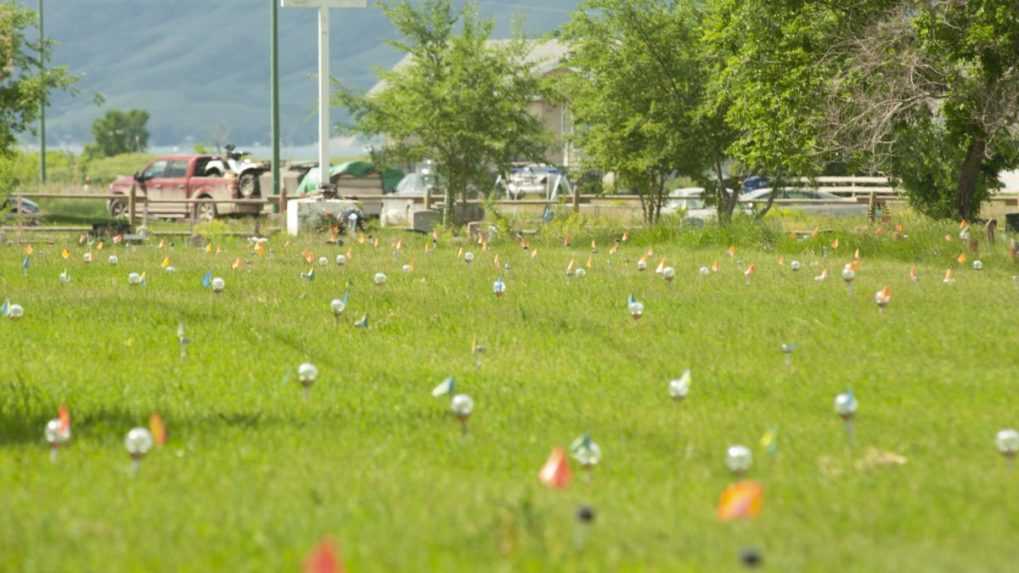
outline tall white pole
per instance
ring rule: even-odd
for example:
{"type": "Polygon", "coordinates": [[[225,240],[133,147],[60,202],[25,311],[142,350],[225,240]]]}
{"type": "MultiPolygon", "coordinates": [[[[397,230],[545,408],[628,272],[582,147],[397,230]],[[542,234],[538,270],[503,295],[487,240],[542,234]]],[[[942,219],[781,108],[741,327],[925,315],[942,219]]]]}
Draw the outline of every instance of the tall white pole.
{"type": "Polygon", "coordinates": [[[329,8],[324,3],[319,9],[319,42],[318,47],[319,69],[319,154],[320,188],[330,184],[329,145],[331,132],[330,127],[330,80],[330,52],[329,31],[330,27],[329,8]]]}

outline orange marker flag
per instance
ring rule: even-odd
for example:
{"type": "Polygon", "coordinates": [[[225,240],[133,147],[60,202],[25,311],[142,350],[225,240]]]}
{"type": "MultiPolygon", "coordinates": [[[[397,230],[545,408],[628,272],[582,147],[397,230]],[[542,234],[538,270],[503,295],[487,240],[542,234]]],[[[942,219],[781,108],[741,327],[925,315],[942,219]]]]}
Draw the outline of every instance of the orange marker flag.
{"type": "Polygon", "coordinates": [[[569,235],[565,235],[563,241],[563,246],[568,248],[571,244],[571,238],[569,235]]]}
{"type": "Polygon", "coordinates": [[[349,247],[347,251],[345,254],[346,258],[349,263],[352,259],[352,249],[350,248],[349,247]]]}
{"type": "Polygon", "coordinates": [[[628,241],[629,237],[628,231],[625,231],[623,235],[622,234],[622,239],[621,239],[624,243],[628,241]]]}
{"type": "Polygon", "coordinates": [[[437,230],[433,230],[431,234],[432,241],[434,242],[438,242],[439,238],[439,234],[438,236],[437,230]]]}
{"type": "Polygon", "coordinates": [[[711,270],[711,271],[716,273],[719,272],[720,268],[720,264],[718,260],[716,260],[712,263],[711,270]]]}
{"type": "Polygon", "coordinates": [[[750,264],[744,272],[745,279],[748,281],[755,272],[756,268],[755,264],[750,264]]]}
{"type": "Polygon", "coordinates": [[[591,245],[592,253],[598,252],[597,251],[597,245],[596,240],[592,240],[591,245]]]}
{"type": "Polygon", "coordinates": [[[313,252],[307,249],[302,252],[303,257],[308,264],[313,264],[315,259],[313,252]]]}
{"type": "Polygon", "coordinates": [[[785,262],[784,256],[779,256],[778,261],[778,265],[780,266],[784,266],[785,262]]]}
{"type": "Polygon", "coordinates": [[[615,242],[609,252],[610,255],[614,255],[618,250],[619,246],[619,242],[617,240],[616,244],[615,242]]]}
{"type": "Polygon", "coordinates": [[[966,263],[967,259],[966,255],[964,253],[960,253],[956,260],[960,265],[964,265],[966,263]]]}
{"type": "Polygon", "coordinates": [[[717,513],[719,519],[723,521],[730,521],[741,518],[751,519],[759,515],[762,509],[763,501],[763,487],[757,482],[750,480],[746,480],[728,486],[723,492],[720,498],[717,513]]]}
{"type": "Polygon", "coordinates": [[[373,242],[373,244],[372,242],[373,248],[378,248],[380,244],[380,242],[379,238],[376,237],[373,242]]]}
{"type": "Polygon", "coordinates": [[[332,225],[330,228],[330,240],[334,242],[339,240],[339,225],[332,225]]]}
{"type": "Polygon", "coordinates": [[[237,270],[242,266],[242,262],[240,258],[239,257],[234,260],[234,261],[231,266],[232,270],[237,270]]]}
{"type": "Polygon", "coordinates": [[[946,270],[943,281],[945,284],[950,283],[954,281],[953,274],[953,270],[950,268],[946,270]]]}
{"type": "Polygon", "coordinates": [[[165,425],[161,417],[158,413],[154,413],[150,416],[149,425],[150,431],[153,437],[153,439],[156,445],[161,447],[166,444],[167,434],[165,425]]]}
{"type": "Polygon", "coordinates": [[[951,242],[953,239],[951,235],[950,234],[946,234],[944,237],[945,241],[947,242],[951,242]]]}
{"type": "Polygon", "coordinates": [[[84,233],[79,235],[78,244],[80,245],[84,245],[87,241],[87,237],[84,233]]]}
{"type": "Polygon", "coordinates": [[[593,267],[593,256],[589,255],[585,265],[587,269],[592,269],[593,267]]]}
{"type": "Polygon", "coordinates": [[[855,260],[859,260],[861,259],[860,252],[859,248],[857,248],[854,253],[853,259],[855,260]]]}
{"type": "Polygon", "coordinates": [[[856,259],[850,263],[852,268],[854,272],[859,272],[860,269],[862,265],[862,261],[858,259],[856,259]]]}
{"type": "Polygon", "coordinates": [[[65,432],[70,430],[71,426],[71,418],[69,410],[66,405],[62,404],[59,408],[58,420],[60,420],[60,424],[61,430],[65,432]]]}
{"type": "Polygon", "coordinates": [[[359,233],[358,234],[357,238],[358,244],[363,244],[365,243],[367,239],[366,238],[363,234],[359,233]]]}
{"type": "Polygon", "coordinates": [[[64,248],[61,253],[62,258],[66,260],[70,258],[71,253],[70,252],[67,248],[64,248]]]}
{"type": "Polygon", "coordinates": [[[265,242],[258,242],[255,246],[255,253],[259,256],[265,257],[266,252],[265,242]]]}
{"type": "Polygon", "coordinates": [[[219,253],[220,255],[222,251],[221,246],[217,246],[215,252],[218,256],[219,253]]]}
{"type": "Polygon", "coordinates": [[[113,244],[118,245],[116,244],[120,244],[123,240],[123,235],[121,234],[116,234],[112,239],[113,244]]]}
{"type": "Polygon", "coordinates": [[[968,227],[969,227],[969,223],[964,219],[960,221],[960,230],[965,229],[968,227]]]}
{"type": "Polygon", "coordinates": [[[915,283],[918,282],[919,279],[917,267],[914,263],[911,268],[910,273],[910,277],[911,281],[915,283]]]}
{"type": "Polygon", "coordinates": [[[549,457],[539,473],[539,480],[547,486],[556,489],[563,489],[567,487],[571,479],[572,474],[567,461],[565,452],[563,448],[557,447],[551,453],[549,457]]]}
{"type": "Polygon", "coordinates": [[[832,241],[831,246],[833,250],[837,250],[839,247],[839,238],[838,240],[837,238],[832,241]]]}
{"type": "Polygon", "coordinates": [[[646,258],[650,258],[654,256],[654,250],[651,248],[649,248],[646,252],[645,256],[646,258]]]}
{"type": "Polygon", "coordinates": [[[483,241],[480,241],[481,250],[482,252],[487,251],[488,245],[488,243],[487,242],[482,240],[483,241]]]}
{"type": "Polygon", "coordinates": [[[330,539],[326,538],[321,541],[317,547],[315,547],[305,560],[303,566],[303,573],[345,573],[345,569],[338,550],[330,539]]]}
{"type": "Polygon", "coordinates": [[[731,245],[726,251],[729,257],[734,257],[736,253],[736,249],[735,245],[731,245]]]}

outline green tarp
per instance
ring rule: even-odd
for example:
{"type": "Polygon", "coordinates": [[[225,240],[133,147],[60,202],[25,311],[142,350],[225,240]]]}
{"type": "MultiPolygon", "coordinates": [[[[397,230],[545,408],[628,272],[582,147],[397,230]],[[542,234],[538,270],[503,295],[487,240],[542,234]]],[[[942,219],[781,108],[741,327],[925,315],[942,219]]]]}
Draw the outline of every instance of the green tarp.
{"type": "MultiPolygon", "coordinates": [[[[378,175],[373,163],[362,161],[351,161],[338,165],[330,166],[330,180],[334,179],[340,175],[353,178],[358,178],[378,175]]],[[[317,167],[310,170],[303,180],[298,188],[298,193],[303,195],[317,191],[320,180],[319,170],[317,167]]],[[[385,169],[382,174],[383,189],[386,194],[394,191],[397,185],[404,175],[401,171],[393,169],[385,169]]]]}

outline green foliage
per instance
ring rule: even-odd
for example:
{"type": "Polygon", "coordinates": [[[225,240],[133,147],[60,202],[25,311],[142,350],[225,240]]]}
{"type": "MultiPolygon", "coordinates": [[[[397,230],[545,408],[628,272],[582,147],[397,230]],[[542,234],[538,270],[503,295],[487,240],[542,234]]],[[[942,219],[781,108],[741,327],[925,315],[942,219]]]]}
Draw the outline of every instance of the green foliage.
{"type": "Polygon", "coordinates": [[[586,167],[615,172],[623,186],[642,196],[646,222],[657,223],[667,190],[666,183],[678,174],[704,181],[708,173],[720,172],[729,135],[717,113],[706,105],[707,62],[702,57],[700,11],[690,4],[659,0],[589,0],[583,3],[563,32],[563,39],[570,44],[569,66],[574,72],[560,79],[559,92],[568,103],[577,127],[576,138],[586,167]]]}
{"type": "Polygon", "coordinates": [[[29,38],[35,33],[28,31],[36,27],[37,21],[35,12],[24,8],[15,3],[0,4],[0,154],[10,153],[17,142],[18,136],[33,129],[34,122],[38,119],[42,102],[47,100],[52,92],[70,90],[77,80],[65,67],[48,67],[53,42],[32,42],[29,38]]]}
{"type": "Polygon", "coordinates": [[[445,219],[450,221],[455,197],[465,198],[470,187],[489,188],[494,178],[491,171],[507,172],[512,161],[540,159],[547,143],[545,133],[537,119],[527,112],[528,104],[543,91],[531,64],[524,61],[530,45],[522,37],[496,44],[490,42],[493,23],[479,18],[477,5],[469,3],[460,11],[455,11],[450,0],[427,0],[418,6],[406,1],[382,4],[383,10],[402,37],[391,45],[411,56],[412,65],[378,72],[386,87],[379,92],[360,97],[345,89],[338,94],[338,102],[351,111],[355,120],[354,130],[366,135],[385,135],[388,145],[380,156],[389,163],[415,162],[427,158],[435,161],[436,171],[446,183],[445,219]]]}
{"type": "Polygon", "coordinates": [[[94,142],[86,148],[86,155],[98,157],[111,157],[124,154],[144,152],[148,148],[149,132],[147,126],[149,115],[147,111],[135,109],[127,111],[113,110],[107,112],[103,117],[96,119],[92,126],[92,131],[94,142]]]}

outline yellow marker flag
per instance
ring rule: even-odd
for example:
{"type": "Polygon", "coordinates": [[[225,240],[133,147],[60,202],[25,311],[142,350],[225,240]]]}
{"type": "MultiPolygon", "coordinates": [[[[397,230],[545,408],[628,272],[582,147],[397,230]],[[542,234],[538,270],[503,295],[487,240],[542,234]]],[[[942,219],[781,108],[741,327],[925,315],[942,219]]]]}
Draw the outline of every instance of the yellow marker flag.
{"type": "Polygon", "coordinates": [[[378,238],[375,238],[374,242],[373,240],[373,246],[374,248],[378,248],[380,244],[380,240],[378,238]]]}
{"type": "Polygon", "coordinates": [[[589,255],[585,265],[587,269],[592,269],[593,267],[593,257],[589,255]]]}
{"type": "Polygon", "coordinates": [[[161,268],[165,269],[171,265],[171,261],[169,257],[167,256],[166,258],[165,256],[161,263],[161,268]]]}
{"type": "Polygon", "coordinates": [[[531,258],[533,259],[537,257],[538,253],[538,249],[534,249],[531,253],[531,258]]]}
{"type": "Polygon", "coordinates": [[[231,266],[232,270],[237,270],[242,266],[242,262],[240,258],[239,257],[234,260],[234,261],[231,266]]]}
{"type": "Polygon", "coordinates": [[[592,240],[591,244],[591,248],[593,253],[597,252],[597,245],[596,240],[592,240]]]}
{"type": "Polygon", "coordinates": [[[213,251],[213,247],[212,243],[208,243],[205,249],[205,251],[207,254],[211,254],[213,251]]]}
{"type": "Polygon", "coordinates": [[[571,259],[568,265],[566,270],[566,274],[570,275],[574,273],[575,265],[575,259],[571,259]]]}
{"type": "Polygon", "coordinates": [[[265,244],[264,242],[260,242],[256,244],[255,248],[255,252],[258,256],[262,256],[264,257],[266,253],[266,249],[265,244]]]}
{"type": "Polygon", "coordinates": [[[729,257],[734,257],[736,253],[736,249],[735,245],[731,245],[726,251],[729,257]]]}
{"type": "Polygon", "coordinates": [[[666,259],[662,258],[659,262],[656,268],[656,273],[662,273],[665,267],[666,259]]]}
{"type": "Polygon", "coordinates": [[[711,271],[716,273],[719,272],[720,268],[720,264],[718,260],[715,260],[712,265],[711,267],[711,271]]]}
{"type": "Polygon", "coordinates": [[[349,247],[347,251],[345,254],[346,258],[349,263],[352,259],[352,249],[350,248],[349,247]]]}
{"type": "Polygon", "coordinates": [[[833,250],[837,250],[839,246],[839,238],[838,240],[837,238],[832,241],[831,246],[833,250]]]}
{"type": "Polygon", "coordinates": [[[96,250],[99,251],[103,250],[104,246],[104,242],[103,241],[99,241],[96,245],[96,250]]]}
{"type": "Polygon", "coordinates": [[[166,245],[165,240],[160,240],[160,242],[158,246],[159,249],[164,249],[166,245]]]}
{"type": "Polygon", "coordinates": [[[149,424],[154,443],[160,447],[165,445],[167,436],[165,425],[161,417],[158,413],[153,413],[150,417],[149,424]]]}
{"type": "Polygon", "coordinates": [[[25,246],[24,252],[26,256],[30,256],[34,253],[33,245],[29,244],[25,246]]]}
{"type": "Polygon", "coordinates": [[[784,266],[785,262],[784,256],[779,256],[778,261],[778,265],[780,266],[784,266]]]}
{"type": "Polygon", "coordinates": [[[222,251],[221,246],[217,246],[215,251],[218,256],[219,253],[220,255],[222,251]]]}
{"type": "Polygon", "coordinates": [[[66,260],[67,259],[69,259],[71,255],[70,251],[66,248],[64,248],[61,253],[62,258],[66,260]]]}
{"type": "Polygon", "coordinates": [[[629,235],[627,230],[622,236],[622,242],[627,242],[629,238],[629,235]]]}
{"type": "Polygon", "coordinates": [[[501,269],[500,258],[498,254],[496,254],[493,261],[496,268],[497,269],[501,269]]]}
{"type": "Polygon", "coordinates": [[[860,257],[860,252],[859,248],[857,248],[854,253],[854,260],[860,260],[861,256],[860,257]]]}

